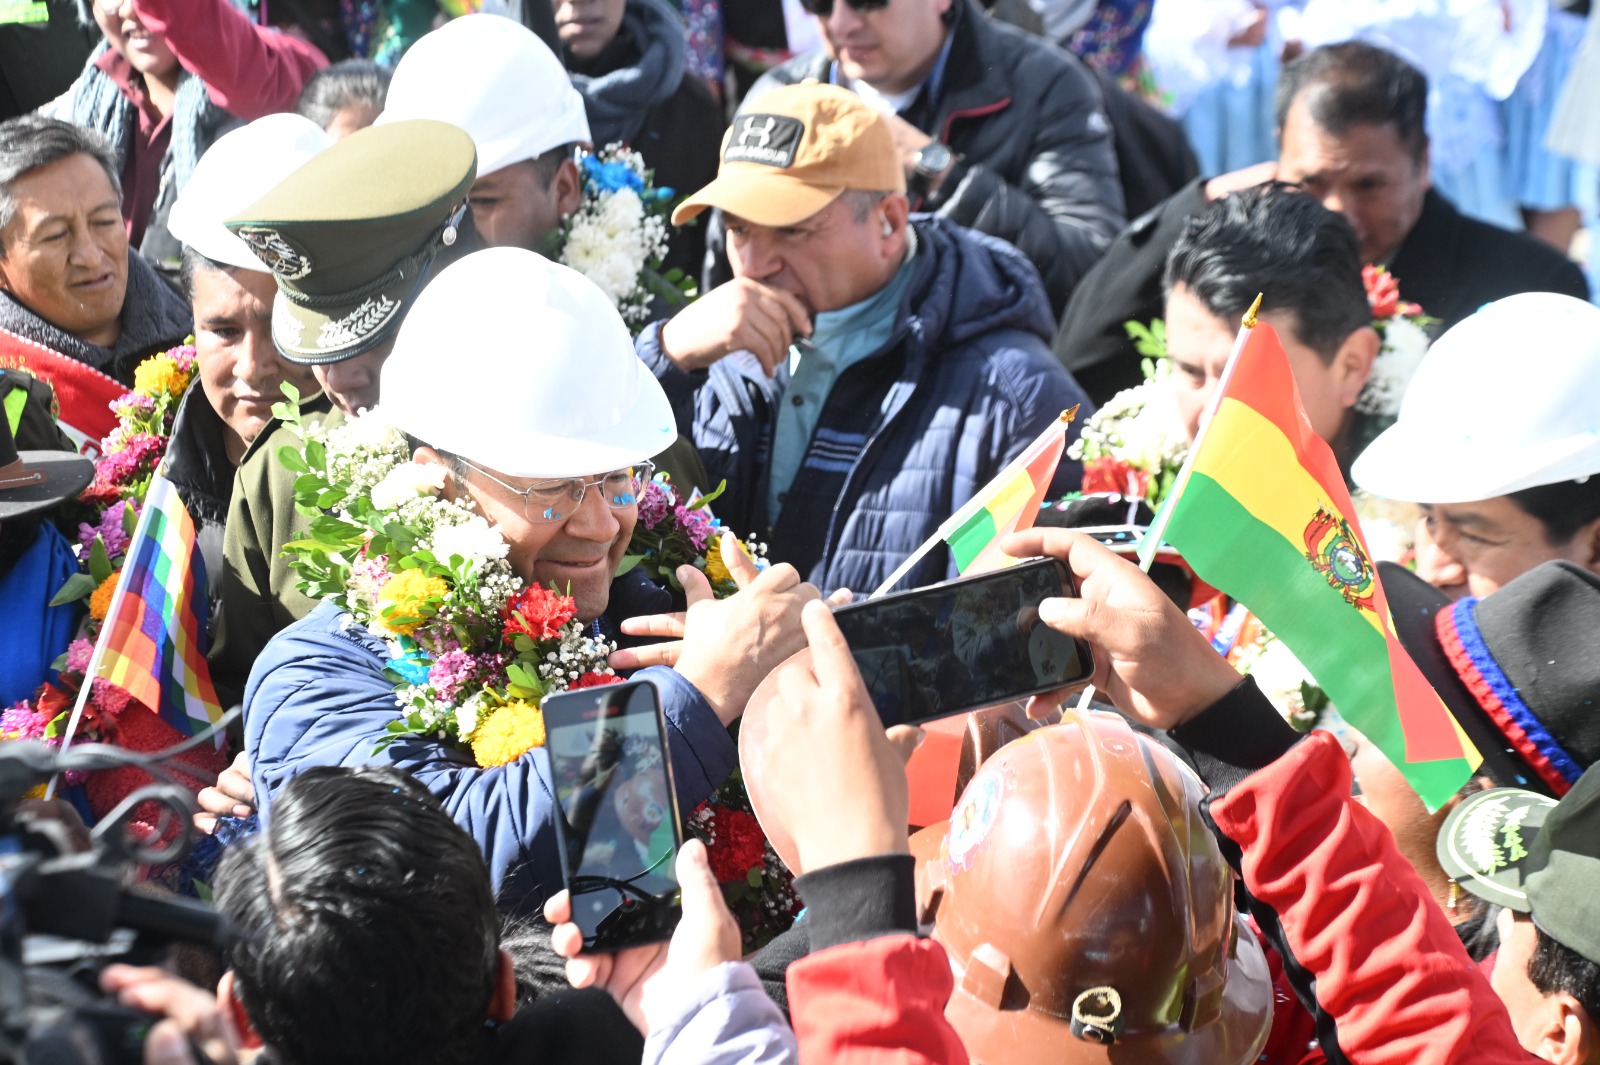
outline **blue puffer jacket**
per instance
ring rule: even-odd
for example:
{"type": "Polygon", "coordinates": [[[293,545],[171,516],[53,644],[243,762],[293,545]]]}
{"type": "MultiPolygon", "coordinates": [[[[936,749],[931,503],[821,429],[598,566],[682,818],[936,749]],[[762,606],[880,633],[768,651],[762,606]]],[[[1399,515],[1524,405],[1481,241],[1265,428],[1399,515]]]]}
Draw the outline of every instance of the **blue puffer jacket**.
{"type": "MultiPolygon", "coordinates": [[[[299,771],[317,765],[391,764],[412,774],[441,801],[457,823],[475,838],[485,856],[503,909],[536,914],[547,896],[562,886],[546,751],[541,747],[504,767],[478,768],[469,754],[436,742],[407,738],[374,755],[374,748],[398,713],[392,683],[383,675],[387,646],[326,601],[271,640],[253,668],[245,696],[245,740],[262,817],[270,819],[273,796],[299,771]]],[[[738,761],[734,741],[699,692],[678,673],[659,667],[640,671],[634,678],[651,681],[661,693],[668,727],[668,744],[680,807],[686,815],[723,782],[738,761]]]]}
{"type": "MultiPolygon", "coordinates": [[[[635,342],[640,356],[659,378],[673,403],[680,431],[693,438],[713,482],[726,478],[728,489],[715,505],[718,514],[731,528],[765,533],[773,560],[790,562],[820,588],[870,591],[1067,408],[1082,404],[1072,436],[1094,408],[1084,393],[1050,352],[1054,328],[1047,299],[1033,265],[1008,244],[932,216],[912,216],[919,248],[894,333],[882,349],[846,370],[832,388],[780,515],[767,515],[767,468],[773,430],[788,379],[786,366],[769,379],[753,356],[743,352],[723,358],[707,371],[681,372],[659,350],[660,327],[648,328],[635,342]]],[[[908,588],[956,575],[947,549],[932,551],[898,587],[908,588]]],[[[1075,490],[1081,482],[1081,465],[1064,459],[1051,489],[1058,494],[1075,490]]]]}

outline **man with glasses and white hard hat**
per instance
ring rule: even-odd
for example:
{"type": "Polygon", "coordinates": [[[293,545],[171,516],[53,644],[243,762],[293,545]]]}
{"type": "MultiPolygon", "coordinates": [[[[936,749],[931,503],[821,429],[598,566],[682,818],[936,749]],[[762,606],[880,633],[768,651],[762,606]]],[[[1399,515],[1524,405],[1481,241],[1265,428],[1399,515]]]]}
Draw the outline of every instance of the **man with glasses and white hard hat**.
{"type": "MultiPolygon", "coordinates": [[[[521,249],[488,249],[444,269],[417,300],[382,371],[382,403],[372,415],[409,435],[416,463],[444,467],[446,496],[465,497],[504,538],[513,570],[523,581],[561,589],[574,598],[577,618],[614,638],[622,620],[669,610],[669,596],[636,569],[614,578],[638,517],[636,499],[651,471],[648,460],[675,431],[671,406],[653,375],[635,357],[626,328],[602,291],[579,274],[521,249]],[[439,373],[440,351],[450,351],[451,373],[439,373]]],[[[408,770],[438,796],[482,847],[502,901],[516,909],[538,904],[562,883],[545,786],[536,749],[494,769],[479,769],[471,756],[437,741],[413,737],[374,753],[389,724],[401,716],[392,681],[384,673],[389,647],[327,601],[273,639],[256,664],[246,696],[246,738],[257,796],[269,818],[273,794],[309,765],[391,762],[408,770]]],[[[674,666],[646,668],[636,675],[660,689],[669,725],[669,746],[681,808],[692,809],[720,784],[738,761],[728,729],[767,672],[806,644],[798,621],[803,604],[821,596],[788,565],[759,571],[743,556],[732,560],[738,594],[713,602],[704,577],[686,567],[682,572],[691,600],[674,666]]]]}
{"type": "Polygon", "coordinates": [[[1570,296],[1552,293],[1526,293],[1491,302],[1449,330],[1429,349],[1406,392],[1396,424],[1377,437],[1353,464],[1352,477],[1361,488],[1387,498],[1422,504],[1423,516],[1418,526],[1417,573],[1453,597],[1487,595],[1546,560],[1566,560],[1600,574],[1600,308],[1570,296]]]}

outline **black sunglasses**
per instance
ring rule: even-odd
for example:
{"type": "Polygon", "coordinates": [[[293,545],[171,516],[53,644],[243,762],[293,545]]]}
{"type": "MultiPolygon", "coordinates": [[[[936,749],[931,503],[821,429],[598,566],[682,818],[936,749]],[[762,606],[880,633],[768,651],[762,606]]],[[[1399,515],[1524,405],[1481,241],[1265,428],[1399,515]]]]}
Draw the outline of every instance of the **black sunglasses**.
{"type": "MultiPolygon", "coordinates": [[[[814,16],[825,18],[832,14],[834,4],[833,0],[800,0],[802,8],[814,16]]],[[[849,7],[857,13],[865,14],[880,11],[887,7],[890,0],[846,0],[849,7]]]]}

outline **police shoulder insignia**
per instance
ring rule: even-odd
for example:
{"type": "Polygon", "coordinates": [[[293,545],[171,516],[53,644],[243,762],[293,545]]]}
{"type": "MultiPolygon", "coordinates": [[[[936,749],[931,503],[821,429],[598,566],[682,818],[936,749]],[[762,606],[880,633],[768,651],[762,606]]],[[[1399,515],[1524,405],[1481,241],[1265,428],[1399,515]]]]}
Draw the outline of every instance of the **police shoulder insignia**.
{"type": "Polygon", "coordinates": [[[1362,609],[1374,609],[1375,569],[1347,520],[1320,506],[1304,531],[1306,557],[1334,590],[1338,591],[1349,605],[1362,609]]]}

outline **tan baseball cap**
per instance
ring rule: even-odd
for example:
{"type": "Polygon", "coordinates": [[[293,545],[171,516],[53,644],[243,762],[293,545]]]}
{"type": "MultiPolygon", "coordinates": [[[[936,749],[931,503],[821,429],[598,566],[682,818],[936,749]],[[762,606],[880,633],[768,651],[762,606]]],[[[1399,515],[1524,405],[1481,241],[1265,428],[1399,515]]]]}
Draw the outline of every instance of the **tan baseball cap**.
{"type": "Polygon", "coordinates": [[[773,90],[750,103],[751,111],[738,115],[724,138],[722,159],[717,178],[675,208],[671,221],[680,225],[712,206],[762,226],[791,226],[817,213],[847,190],[905,192],[905,177],[892,133],[881,115],[851,92],[837,86],[808,82],[773,90]]]}

